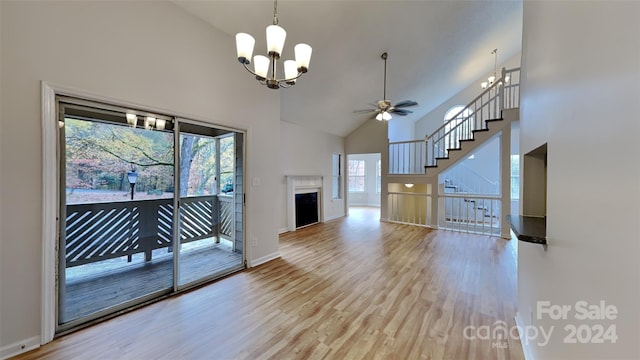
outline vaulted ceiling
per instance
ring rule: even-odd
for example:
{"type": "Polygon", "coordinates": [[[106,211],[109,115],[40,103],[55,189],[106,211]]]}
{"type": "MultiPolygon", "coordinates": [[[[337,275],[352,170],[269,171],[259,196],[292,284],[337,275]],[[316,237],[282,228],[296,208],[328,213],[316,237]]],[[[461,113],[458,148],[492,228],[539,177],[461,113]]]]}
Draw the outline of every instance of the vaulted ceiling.
{"type": "MultiPolygon", "coordinates": [[[[520,52],[522,33],[522,1],[492,1],[401,1],[397,0],[375,1],[358,0],[348,1],[281,0],[277,3],[279,24],[288,32],[282,59],[294,59],[293,46],[300,42],[308,43],[313,49],[309,72],[301,77],[295,86],[289,89],[273,90],[264,87],[264,91],[281,91],[281,120],[341,136],[347,135],[366,121],[373,121],[370,115],[356,114],[354,110],[367,108],[383,96],[383,74],[384,64],[379,54],[389,52],[388,67],[387,97],[392,103],[408,99],[418,101],[420,106],[411,108],[414,112],[405,118],[409,121],[417,121],[446,100],[475,81],[493,72],[494,60],[491,49],[499,48],[499,61],[505,61],[520,52]]],[[[273,2],[268,0],[250,1],[190,1],[175,0],[176,5],[234,37],[237,32],[247,32],[256,39],[254,54],[266,53],[265,27],[272,23],[273,2]]],[[[219,49],[229,52],[229,61],[235,61],[235,47],[219,49]]],[[[246,77],[252,76],[238,65],[246,77]]]]}

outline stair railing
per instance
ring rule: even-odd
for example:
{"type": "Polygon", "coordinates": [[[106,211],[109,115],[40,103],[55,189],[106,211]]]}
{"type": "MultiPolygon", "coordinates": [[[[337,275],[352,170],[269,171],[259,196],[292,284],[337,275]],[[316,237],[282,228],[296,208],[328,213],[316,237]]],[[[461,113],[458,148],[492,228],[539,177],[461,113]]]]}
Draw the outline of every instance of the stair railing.
{"type": "Polygon", "coordinates": [[[445,123],[427,137],[427,159],[426,166],[436,166],[438,158],[448,158],[448,151],[452,149],[460,149],[460,141],[473,139],[473,131],[486,129],[488,120],[500,119],[502,110],[519,106],[519,92],[520,68],[507,70],[502,67],[501,77],[445,123]],[[504,82],[508,86],[503,86],[504,82]]]}
{"type": "Polygon", "coordinates": [[[440,174],[441,182],[450,187],[456,187],[456,192],[461,193],[481,195],[499,195],[499,182],[490,180],[473,169],[463,163],[459,163],[440,174]]]}
{"type": "Polygon", "coordinates": [[[462,140],[473,139],[473,130],[486,129],[486,121],[501,118],[501,110],[519,107],[520,68],[508,69],[502,68],[500,79],[486,89],[450,120],[424,139],[389,143],[389,174],[396,175],[405,175],[424,174],[426,166],[435,166],[437,158],[447,158],[449,149],[459,148],[462,140]]]}
{"type": "Polygon", "coordinates": [[[389,142],[389,174],[400,174],[404,175],[423,174],[425,173],[426,156],[427,153],[426,142],[425,138],[420,140],[416,140],[395,142],[389,142]]]}

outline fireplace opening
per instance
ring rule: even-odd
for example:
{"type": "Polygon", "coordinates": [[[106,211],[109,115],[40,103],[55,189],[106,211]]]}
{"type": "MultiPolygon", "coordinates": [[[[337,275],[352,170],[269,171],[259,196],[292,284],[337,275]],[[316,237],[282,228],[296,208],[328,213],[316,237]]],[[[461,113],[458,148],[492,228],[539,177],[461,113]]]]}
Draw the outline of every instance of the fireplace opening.
{"type": "Polygon", "coordinates": [[[296,228],[298,228],[309,225],[317,223],[319,219],[318,214],[318,203],[317,201],[318,195],[317,191],[312,193],[307,193],[295,194],[295,200],[296,228]]]}

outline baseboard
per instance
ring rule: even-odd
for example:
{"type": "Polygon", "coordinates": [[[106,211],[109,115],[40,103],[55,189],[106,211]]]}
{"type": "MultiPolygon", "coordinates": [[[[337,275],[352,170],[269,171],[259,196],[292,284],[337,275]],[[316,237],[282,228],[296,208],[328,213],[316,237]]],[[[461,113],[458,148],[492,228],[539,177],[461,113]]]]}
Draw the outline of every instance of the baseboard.
{"type": "Polygon", "coordinates": [[[278,233],[279,235],[285,233],[289,231],[288,228],[284,227],[286,228],[283,228],[279,229],[278,233]]]}
{"type": "Polygon", "coordinates": [[[254,267],[265,263],[278,258],[280,257],[280,253],[279,252],[275,252],[275,253],[270,254],[257,259],[251,260],[247,263],[249,267],[254,267]]]}
{"type": "Polygon", "coordinates": [[[526,360],[535,360],[532,351],[530,347],[529,341],[525,341],[523,337],[523,335],[520,330],[525,329],[525,326],[523,321],[519,312],[517,312],[515,317],[515,321],[516,325],[519,330],[520,331],[518,331],[525,359],[526,360]]]}
{"type": "Polygon", "coordinates": [[[4,360],[9,358],[29,351],[38,348],[40,345],[40,336],[36,336],[31,338],[11,344],[4,346],[0,349],[0,359],[4,360]]]}

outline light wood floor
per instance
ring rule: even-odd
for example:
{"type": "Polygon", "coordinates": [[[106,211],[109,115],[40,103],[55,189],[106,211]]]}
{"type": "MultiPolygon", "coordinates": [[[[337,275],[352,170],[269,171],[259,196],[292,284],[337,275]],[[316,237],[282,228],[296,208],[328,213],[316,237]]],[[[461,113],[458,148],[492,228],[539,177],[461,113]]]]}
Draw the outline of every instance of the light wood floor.
{"type": "Polygon", "coordinates": [[[467,340],[463,334],[465,326],[492,326],[498,321],[505,321],[508,327],[514,326],[516,296],[515,287],[516,270],[510,244],[502,239],[379,222],[375,209],[352,209],[349,217],[282,235],[280,241],[282,258],[223,279],[188,293],[165,300],[55,340],[39,349],[23,355],[18,359],[363,359],[523,359],[522,348],[517,340],[509,339],[497,345],[494,340],[467,340]]]}

